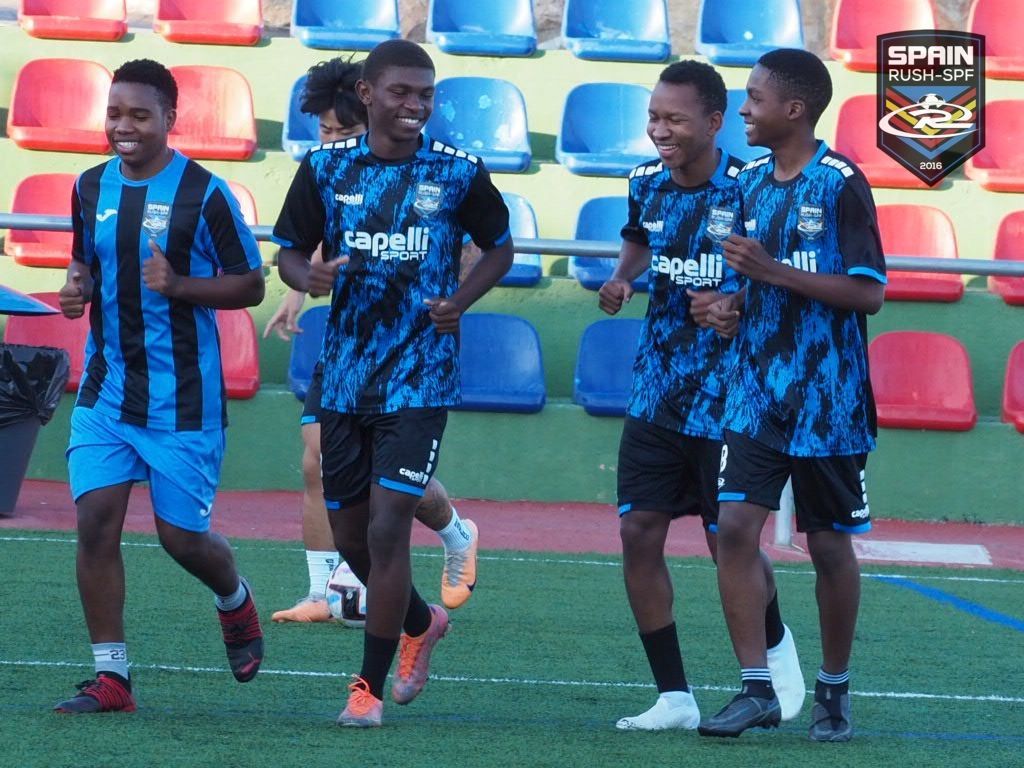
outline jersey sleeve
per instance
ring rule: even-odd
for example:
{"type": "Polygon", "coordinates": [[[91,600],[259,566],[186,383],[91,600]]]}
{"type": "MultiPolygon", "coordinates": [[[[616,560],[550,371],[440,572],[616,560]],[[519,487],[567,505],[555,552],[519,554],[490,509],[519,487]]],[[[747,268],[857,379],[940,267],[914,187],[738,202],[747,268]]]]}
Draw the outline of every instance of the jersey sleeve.
{"type": "Polygon", "coordinates": [[[244,219],[237,201],[224,181],[214,177],[209,194],[203,206],[202,217],[208,233],[214,261],[227,274],[243,274],[262,266],[262,260],[258,245],[248,225],[244,219]]]}
{"type": "Polygon", "coordinates": [[[510,239],[509,211],[500,193],[493,184],[485,167],[481,164],[476,166],[476,170],[466,195],[456,210],[457,221],[482,251],[487,251],[501,245],[510,239]]]}
{"type": "Polygon", "coordinates": [[[627,221],[620,231],[622,239],[645,247],[649,246],[647,232],[641,225],[641,207],[638,198],[638,183],[635,179],[630,182],[629,188],[627,221]]]}
{"type": "Polygon", "coordinates": [[[855,175],[847,180],[840,195],[837,214],[839,234],[839,246],[846,274],[867,277],[883,284],[887,282],[885,262],[874,203],[867,182],[855,175]]]}
{"type": "Polygon", "coordinates": [[[326,212],[308,152],[299,165],[291,184],[273,230],[272,241],[283,247],[294,249],[311,254],[322,241],[326,219],[326,212]]]}
{"type": "Polygon", "coordinates": [[[72,187],[71,200],[71,216],[73,236],[71,258],[87,265],[92,263],[93,250],[86,237],[84,218],[78,184],[78,179],[72,187]]]}

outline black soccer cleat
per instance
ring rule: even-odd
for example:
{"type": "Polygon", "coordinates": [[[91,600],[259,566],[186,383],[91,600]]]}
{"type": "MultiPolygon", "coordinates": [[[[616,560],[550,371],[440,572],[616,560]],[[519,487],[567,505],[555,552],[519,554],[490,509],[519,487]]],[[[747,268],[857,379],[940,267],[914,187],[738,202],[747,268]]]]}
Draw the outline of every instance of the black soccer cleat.
{"type": "Polygon", "coordinates": [[[718,737],[737,737],[744,731],[753,727],[770,728],[777,727],[781,720],[781,706],[777,697],[773,695],[770,699],[741,694],[735,696],[729,704],[712,717],[702,722],[698,727],[699,735],[718,737]]]}
{"type": "Polygon", "coordinates": [[[811,715],[812,724],[809,730],[809,737],[812,741],[823,742],[846,742],[852,739],[853,733],[850,697],[848,692],[836,696],[826,687],[819,684],[816,688],[815,695],[815,702],[812,708],[811,715]]]}
{"type": "Polygon", "coordinates": [[[263,659],[263,635],[258,615],[249,586],[244,581],[247,593],[245,601],[234,611],[224,611],[217,609],[230,668],[236,680],[243,683],[252,680],[258,672],[263,659]]]}

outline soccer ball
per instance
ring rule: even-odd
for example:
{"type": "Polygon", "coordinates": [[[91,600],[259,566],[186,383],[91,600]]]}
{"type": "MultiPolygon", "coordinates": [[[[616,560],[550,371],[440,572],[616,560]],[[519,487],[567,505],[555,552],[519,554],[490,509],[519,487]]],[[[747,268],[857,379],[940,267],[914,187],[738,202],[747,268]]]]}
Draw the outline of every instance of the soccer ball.
{"type": "Polygon", "coordinates": [[[367,589],[352,571],[347,563],[342,561],[331,573],[326,586],[326,596],[329,610],[332,617],[346,626],[360,628],[365,626],[366,612],[367,589]]]}

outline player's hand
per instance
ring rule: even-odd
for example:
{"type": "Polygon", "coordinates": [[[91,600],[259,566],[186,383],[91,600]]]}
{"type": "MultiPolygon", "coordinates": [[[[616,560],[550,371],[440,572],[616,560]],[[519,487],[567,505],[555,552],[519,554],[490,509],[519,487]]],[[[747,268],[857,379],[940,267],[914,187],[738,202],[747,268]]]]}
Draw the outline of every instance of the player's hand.
{"type": "Polygon", "coordinates": [[[348,256],[342,256],[329,261],[311,263],[308,278],[309,295],[314,298],[329,295],[333,289],[341,266],[349,262],[348,256]]]}
{"type": "Polygon", "coordinates": [[[599,308],[607,314],[614,315],[620,311],[624,303],[629,303],[634,292],[631,283],[623,279],[613,278],[605,282],[598,291],[599,308]]]}
{"type": "Polygon", "coordinates": [[[179,281],[179,277],[156,242],[151,238],[148,245],[152,255],[143,262],[142,275],[145,285],[151,290],[168,297],[174,297],[179,281]]]}
{"type": "Polygon", "coordinates": [[[305,294],[299,291],[289,290],[286,294],[278,308],[266,324],[263,334],[265,340],[273,331],[279,338],[287,342],[291,340],[290,334],[297,334],[302,333],[302,329],[297,325],[297,319],[304,303],[305,294]]]}
{"type": "Polygon", "coordinates": [[[723,243],[723,252],[727,265],[736,271],[754,280],[770,283],[781,265],[766,252],[763,246],[758,240],[738,235],[733,233],[723,243]]]}
{"type": "Polygon", "coordinates": [[[714,304],[723,298],[723,294],[716,291],[710,290],[695,291],[691,289],[687,289],[686,293],[690,299],[689,306],[689,310],[692,317],[699,327],[704,328],[709,327],[708,318],[709,308],[714,304]]]}
{"type": "Polygon", "coordinates": [[[720,298],[707,308],[706,319],[707,327],[714,329],[719,336],[725,339],[734,338],[738,333],[741,311],[737,298],[738,294],[731,294],[720,298]]]}
{"type": "Polygon", "coordinates": [[[84,314],[85,302],[83,283],[83,278],[81,274],[72,274],[58,293],[59,305],[64,316],[70,319],[75,319],[80,317],[84,314]]]}
{"type": "Polygon", "coordinates": [[[460,306],[449,298],[443,299],[425,299],[424,303],[430,308],[429,315],[437,333],[455,333],[459,330],[460,319],[463,312],[460,306]]]}

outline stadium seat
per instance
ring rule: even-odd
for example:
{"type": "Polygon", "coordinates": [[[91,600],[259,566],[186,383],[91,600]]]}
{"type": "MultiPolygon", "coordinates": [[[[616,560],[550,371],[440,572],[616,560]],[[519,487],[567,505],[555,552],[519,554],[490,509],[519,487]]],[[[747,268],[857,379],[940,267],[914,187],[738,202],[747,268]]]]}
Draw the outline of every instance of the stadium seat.
{"type": "MultiPolygon", "coordinates": [[[[81,317],[73,320],[66,318],[61,314],[26,316],[11,315],[7,319],[3,338],[5,343],[55,347],[65,350],[69,354],[70,372],[65,391],[72,392],[77,390],[84,371],[85,347],[90,331],[88,311],[81,317]]],[[[57,292],[29,294],[33,297],[55,308],[59,308],[59,301],[57,292]]]]}
{"type": "Polygon", "coordinates": [[[478,0],[430,0],[426,25],[426,39],[435,44],[445,53],[484,56],[530,56],[535,52],[537,43],[536,30],[531,0],[505,0],[486,2],[478,0]]]}
{"type": "Polygon", "coordinates": [[[246,308],[230,310],[218,310],[216,314],[218,331],[220,341],[222,369],[227,396],[232,399],[251,399],[258,391],[260,386],[259,369],[259,350],[257,331],[252,317],[246,308]]]}
{"type": "Polygon", "coordinates": [[[70,39],[101,41],[115,41],[123,37],[127,30],[125,0],[21,0],[18,13],[19,24],[30,35],[41,38],[70,39]]]}
{"type": "Polygon", "coordinates": [[[720,148],[743,161],[749,162],[770,152],[767,148],[747,145],[745,126],[743,119],[739,114],[739,110],[746,99],[746,92],[742,89],[730,89],[727,93],[727,106],[722,127],[717,135],[717,144],[720,148]]]}
{"type": "Polygon", "coordinates": [[[507,80],[485,77],[454,77],[440,80],[436,87],[433,111],[425,129],[429,136],[480,157],[491,172],[522,172],[528,169],[531,161],[525,100],[519,89],[507,80]]]}
{"type": "Polygon", "coordinates": [[[603,319],[594,322],[585,329],[580,341],[575,371],[573,400],[584,408],[588,414],[598,416],[624,416],[631,393],[633,381],[633,366],[637,351],[642,322],[638,319],[603,319]]]}
{"type": "Polygon", "coordinates": [[[301,110],[301,102],[302,94],[308,75],[301,75],[292,85],[287,112],[285,116],[282,133],[282,149],[289,154],[296,160],[301,160],[309,149],[320,144],[319,135],[319,124],[317,115],[304,114],[301,110]]]}
{"type": "MultiPolygon", "coordinates": [[[[947,258],[954,259],[958,257],[957,241],[952,221],[942,210],[931,206],[899,204],[877,206],[879,228],[885,256],[947,258]]],[[[885,291],[885,300],[899,300],[953,302],[958,301],[964,294],[964,283],[960,274],[890,271],[885,291]]]]}
{"type": "Polygon", "coordinates": [[[307,47],[355,50],[370,50],[379,42],[400,37],[397,0],[347,0],[343,3],[336,0],[295,0],[292,13],[291,34],[307,47]]]}
{"type": "Polygon", "coordinates": [[[298,318],[298,325],[303,332],[293,336],[287,378],[287,384],[290,390],[300,401],[304,401],[317,363],[320,357],[326,325],[330,310],[328,305],[313,306],[298,318]]]}
{"type": "Polygon", "coordinates": [[[993,128],[985,133],[985,147],[965,162],[964,170],[966,175],[987,190],[997,192],[1024,192],[1024,144],[1017,137],[1013,125],[1024,126],[1024,99],[991,101],[985,105],[985,121],[993,128]]]}
{"type": "Polygon", "coordinates": [[[877,71],[877,35],[904,30],[934,30],[936,26],[931,0],[901,0],[880,3],[875,0],[837,0],[833,16],[830,41],[830,52],[832,58],[843,63],[847,68],[858,71],[877,71]]]}
{"type": "Polygon", "coordinates": [[[262,36],[263,20],[260,0],[222,0],[213,3],[208,0],[158,0],[154,21],[154,30],[171,42],[234,45],[256,45],[262,36]]]}
{"type": "Polygon", "coordinates": [[[590,60],[610,60],[660,62],[668,58],[671,49],[669,37],[666,0],[566,0],[562,25],[562,36],[565,47],[578,58],[590,60]]]}
{"type": "Polygon", "coordinates": [[[836,151],[853,161],[862,171],[872,186],[918,189],[930,188],[909,170],[878,148],[876,143],[877,105],[876,97],[867,93],[848,98],[841,106],[838,117],[834,147],[836,151]]]}
{"type": "Polygon", "coordinates": [[[460,358],[462,403],[458,410],[534,413],[542,409],[546,399],[546,391],[539,336],[533,326],[525,319],[511,315],[488,313],[472,313],[462,316],[460,336],[460,358]]]}
{"type": "Polygon", "coordinates": [[[1008,360],[1005,379],[1002,412],[1003,421],[1014,425],[1018,431],[1024,433],[1024,340],[1013,347],[1008,360]]]}
{"type": "MultiPolygon", "coordinates": [[[[510,211],[510,230],[514,242],[520,239],[535,239],[539,236],[535,212],[528,200],[523,196],[513,193],[501,193],[510,211]]],[[[529,287],[538,283],[542,275],[542,266],[540,254],[516,254],[511,268],[499,282],[499,285],[509,287],[529,287]]]]}
{"type": "Polygon", "coordinates": [[[886,428],[961,431],[971,430],[977,421],[970,363],[966,349],[956,338],[939,333],[916,331],[897,331],[879,334],[869,345],[871,382],[877,409],[878,425],[886,428]]]}
{"type": "Polygon", "coordinates": [[[651,93],[648,89],[638,85],[611,83],[589,83],[575,86],[567,95],[555,150],[556,160],[572,172],[583,175],[627,176],[634,167],[655,157],[656,151],[646,133],[647,110],[651,93]]]}
{"type": "Polygon", "coordinates": [[[27,62],[18,72],[13,87],[7,122],[7,135],[20,147],[28,149],[100,154],[108,152],[109,146],[105,133],[105,113],[112,75],[104,66],[95,62],[75,59],[38,59],[27,62]]]}
{"type": "Polygon", "coordinates": [[[1024,51],[1020,48],[1021,32],[1024,28],[1024,6],[1017,0],[974,0],[969,11],[968,31],[985,36],[985,73],[988,78],[1024,80],[1024,51]]]}
{"type": "MultiPolygon", "coordinates": [[[[627,197],[610,196],[590,199],[584,203],[579,212],[575,233],[575,240],[590,240],[617,243],[621,242],[620,233],[628,218],[627,197]]],[[[604,258],[572,256],[569,261],[569,274],[577,279],[582,286],[590,290],[597,290],[611,277],[618,262],[618,258],[604,258]]],[[[632,283],[635,291],[644,291],[648,289],[648,272],[646,271],[632,283]]]]}
{"type": "MultiPolygon", "coordinates": [[[[994,260],[1024,262],[1024,210],[1010,213],[1001,221],[997,235],[994,256],[994,260]]],[[[999,296],[1009,305],[1024,306],[1024,277],[1017,278],[1009,277],[988,277],[988,289],[999,296]]]]}
{"type": "Polygon", "coordinates": [[[169,145],[193,159],[245,160],[251,157],[257,146],[257,138],[252,93],[246,78],[237,71],[229,68],[201,65],[187,65],[170,67],[179,89],[177,120],[169,136],[169,145]]]}
{"type": "Polygon", "coordinates": [[[777,48],[805,48],[799,0],[701,0],[697,30],[696,51],[717,65],[752,67],[764,53],[777,48]]]}
{"type": "MultiPolygon", "coordinates": [[[[15,214],[71,216],[71,195],[75,180],[75,174],[54,173],[30,175],[19,182],[14,192],[10,211],[15,214]]],[[[69,232],[60,232],[11,229],[5,239],[4,252],[18,263],[27,266],[66,268],[70,261],[73,235],[69,232]]]]}

